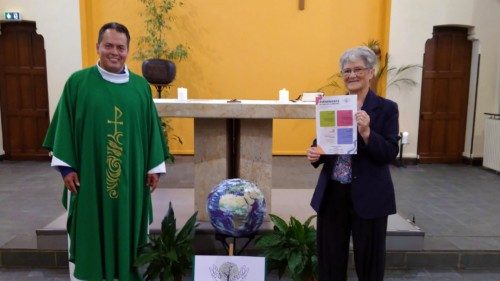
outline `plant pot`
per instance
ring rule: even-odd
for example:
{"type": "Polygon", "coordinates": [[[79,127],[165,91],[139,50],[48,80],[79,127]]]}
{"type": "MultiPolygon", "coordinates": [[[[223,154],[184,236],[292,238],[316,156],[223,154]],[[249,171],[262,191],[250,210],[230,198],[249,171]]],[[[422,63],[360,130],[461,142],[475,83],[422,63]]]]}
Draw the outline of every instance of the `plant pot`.
{"type": "Polygon", "coordinates": [[[142,67],[142,73],[144,77],[150,84],[157,85],[166,85],[170,83],[175,79],[176,71],[176,67],[174,62],[168,60],[160,59],[148,59],[143,62],[142,67]]]}

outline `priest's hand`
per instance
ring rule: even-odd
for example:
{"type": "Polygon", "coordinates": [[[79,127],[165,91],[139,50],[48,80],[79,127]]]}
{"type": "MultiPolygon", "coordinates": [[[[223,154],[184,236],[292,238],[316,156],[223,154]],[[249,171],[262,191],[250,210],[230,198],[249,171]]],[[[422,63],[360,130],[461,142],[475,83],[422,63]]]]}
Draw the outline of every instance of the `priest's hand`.
{"type": "Polygon", "coordinates": [[[150,187],[152,193],[155,189],[156,189],[159,181],[159,175],[155,173],[151,174],[147,174],[147,178],[146,185],[150,187]]]}
{"type": "Polygon", "coordinates": [[[79,188],[80,184],[78,176],[76,172],[71,172],[67,174],[63,179],[65,187],[71,192],[75,193],[76,194],[78,193],[77,189],[79,188]]]}

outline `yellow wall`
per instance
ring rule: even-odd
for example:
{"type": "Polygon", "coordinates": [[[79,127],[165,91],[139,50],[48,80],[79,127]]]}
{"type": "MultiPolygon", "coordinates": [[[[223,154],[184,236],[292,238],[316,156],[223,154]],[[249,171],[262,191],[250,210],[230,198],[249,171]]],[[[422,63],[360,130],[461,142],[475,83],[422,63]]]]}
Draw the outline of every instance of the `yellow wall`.
{"type": "MultiPolygon", "coordinates": [[[[387,49],[390,1],[382,0],[363,0],[359,1],[337,0],[305,0],[305,11],[298,10],[298,0],[246,0],[189,0],[173,11],[176,17],[173,29],[168,33],[173,43],[186,43],[189,47],[189,58],[177,64],[177,77],[170,92],[174,93],[177,87],[181,86],[189,88],[189,98],[254,99],[277,99],[279,89],[288,88],[292,99],[305,91],[315,90],[326,83],[327,78],[338,71],[338,58],[345,49],[373,39],[381,41],[383,50],[387,49]]],[[[114,1],[108,0],[80,0],[82,20],[83,64],[87,66],[94,64],[97,58],[95,47],[98,30],[102,24],[111,21],[121,22],[129,28],[132,38],[131,53],[135,52],[135,38],[141,35],[144,25],[139,13],[144,10],[139,0],[114,1]]],[[[273,154],[303,154],[315,135],[314,120],[278,120],[274,123],[273,154]]],[[[191,119],[173,120],[174,133],[182,138],[185,144],[170,142],[172,153],[193,153],[193,123],[191,119]]],[[[129,68],[140,74],[140,63],[129,58],[129,68]]]]}

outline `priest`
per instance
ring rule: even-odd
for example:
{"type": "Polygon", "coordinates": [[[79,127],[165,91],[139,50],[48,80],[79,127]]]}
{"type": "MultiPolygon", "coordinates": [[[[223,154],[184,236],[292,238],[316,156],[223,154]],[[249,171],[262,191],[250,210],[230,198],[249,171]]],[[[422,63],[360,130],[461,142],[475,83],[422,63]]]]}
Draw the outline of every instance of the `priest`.
{"type": "Polygon", "coordinates": [[[53,152],[52,165],[58,168],[62,175],[64,183],[63,204],[68,211],[67,230],[69,237],[69,256],[71,280],[100,280],[142,280],[133,263],[140,245],[147,242],[148,227],[152,220],[151,192],[157,187],[160,174],[165,173],[165,160],[168,154],[166,143],[155,106],[153,102],[149,85],[145,79],[129,71],[125,63],[129,52],[130,36],[126,27],[118,23],[107,23],[100,29],[96,48],[99,58],[96,65],[76,72],[68,79],[46,136],[43,146],[53,152]]]}

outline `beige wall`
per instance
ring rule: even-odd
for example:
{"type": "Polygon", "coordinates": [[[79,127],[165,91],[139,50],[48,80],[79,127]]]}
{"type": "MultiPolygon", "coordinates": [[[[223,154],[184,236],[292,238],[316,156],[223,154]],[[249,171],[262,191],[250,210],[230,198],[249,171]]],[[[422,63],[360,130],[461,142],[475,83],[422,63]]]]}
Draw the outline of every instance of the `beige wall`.
{"type": "MultiPolygon", "coordinates": [[[[58,101],[66,80],[72,72],[82,68],[81,36],[79,6],[79,0],[0,0],[0,10],[2,19],[4,11],[20,11],[23,20],[35,21],[37,26],[37,33],[43,36],[45,45],[47,66],[47,74],[50,116],[52,116],[58,101]]],[[[0,155],[4,153],[2,134],[0,128],[0,155]]]]}
{"type": "MultiPolygon", "coordinates": [[[[478,49],[481,54],[481,59],[478,83],[478,95],[476,111],[476,116],[468,116],[467,120],[469,128],[475,117],[475,127],[474,132],[468,129],[469,139],[473,139],[472,155],[469,155],[469,148],[465,148],[464,156],[471,157],[482,157],[483,151],[484,127],[483,112],[498,112],[500,108],[500,54],[499,49],[500,27],[500,0],[449,0],[445,1],[425,0],[416,1],[412,0],[398,0],[392,2],[389,47],[392,65],[421,64],[426,40],[431,38],[433,27],[439,25],[456,25],[469,27],[470,40],[478,40],[478,49]]],[[[405,147],[404,157],[417,157],[418,127],[419,123],[421,71],[415,71],[410,77],[419,82],[419,86],[412,88],[401,88],[393,87],[388,89],[388,97],[398,102],[400,110],[400,126],[402,131],[408,131],[410,135],[410,144],[405,147]]],[[[469,99],[469,103],[473,103],[473,99],[469,99]]]]}

